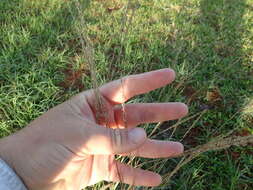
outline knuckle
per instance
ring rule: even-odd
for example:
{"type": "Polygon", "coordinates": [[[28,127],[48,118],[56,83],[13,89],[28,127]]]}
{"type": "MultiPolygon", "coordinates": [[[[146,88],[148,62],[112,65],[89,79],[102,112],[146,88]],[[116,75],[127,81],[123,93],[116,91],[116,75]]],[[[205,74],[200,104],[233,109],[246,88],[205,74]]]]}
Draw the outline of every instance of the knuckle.
{"type": "Polygon", "coordinates": [[[121,148],[124,144],[127,134],[128,133],[126,133],[120,129],[112,129],[114,130],[110,130],[111,144],[111,148],[114,149],[112,150],[117,152],[121,150],[121,148]]]}

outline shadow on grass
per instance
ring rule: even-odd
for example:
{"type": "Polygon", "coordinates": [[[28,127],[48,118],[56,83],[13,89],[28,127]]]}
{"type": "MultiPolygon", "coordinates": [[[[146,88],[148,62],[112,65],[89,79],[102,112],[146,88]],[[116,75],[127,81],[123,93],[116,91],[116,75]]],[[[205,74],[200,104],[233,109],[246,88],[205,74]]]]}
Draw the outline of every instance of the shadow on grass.
{"type": "MultiPolygon", "coordinates": [[[[253,81],[246,53],[243,50],[245,31],[244,14],[247,7],[246,1],[228,0],[201,0],[199,6],[199,11],[197,15],[191,18],[183,18],[190,20],[191,26],[184,26],[191,29],[191,34],[185,34],[185,28],[179,28],[183,31],[176,37],[175,42],[180,46],[175,46],[171,50],[171,43],[167,46],[177,57],[171,59],[179,71],[181,66],[188,72],[197,65],[195,73],[182,86],[184,94],[187,100],[191,99],[190,106],[193,112],[200,112],[203,108],[209,110],[191,132],[186,137],[184,144],[193,143],[193,144],[206,142],[213,137],[219,135],[223,134],[235,128],[251,127],[240,118],[240,114],[241,110],[244,105],[245,97],[250,97],[252,92],[253,81]],[[190,40],[183,40],[188,38],[190,40]],[[238,114],[234,117],[237,112],[238,114]]],[[[233,148],[221,153],[220,152],[207,154],[211,157],[204,156],[195,162],[197,166],[190,166],[187,170],[176,176],[168,189],[191,189],[192,185],[196,189],[231,189],[246,188],[252,186],[252,182],[248,181],[245,186],[244,182],[248,177],[241,177],[235,176],[235,172],[239,172],[236,165],[230,164],[229,160],[224,162],[220,169],[221,173],[218,174],[217,167],[212,166],[219,163],[211,158],[217,156],[223,160],[232,158],[234,162],[238,162],[238,157],[233,157],[233,148]],[[204,177],[198,182],[187,176],[191,176],[195,171],[197,176],[206,176],[205,171],[209,171],[211,175],[215,174],[215,176],[211,176],[208,180],[204,177]],[[203,168],[203,161],[209,162],[203,168]],[[222,178],[222,183],[219,184],[218,178],[222,178]],[[184,184],[180,183],[185,180],[184,184]]],[[[184,123],[183,126],[188,127],[193,121],[184,123]]],[[[190,2],[187,2],[182,9],[187,9],[190,2]]],[[[185,13],[183,11],[179,13],[178,17],[182,17],[185,13]]],[[[250,171],[246,170],[245,176],[250,176],[250,171]]],[[[247,168],[246,162],[243,161],[244,168],[247,168]]],[[[162,173],[170,172],[164,168],[162,173]]],[[[176,86],[180,83],[180,78],[176,86]]]]}
{"type": "MultiPolygon", "coordinates": [[[[181,67],[185,69],[184,73],[188,74],[194,69],[194,73],[180,85],[180,80],[185,79],[182,73],[175,87],[179,88],[173,93],[176,98],[176,94],[182,92],[192,109],[197,112],[206,109],[211,110],[203,120],[202,127],[212,132],[210,135],[217,135],[225,131],[232,129],[231,126],[235,127],[236,123],[235,119],[228,121],[234,114],[240,110],[244,103],[244,98],[250,95],[253,82],[249,74],[249,69],[245,66],[246,56],[243,49],[244,23],[243,17],[246,6],[245,1],[229,0],[213,0],[215,1],[201,0],[197,16],[191,17],[187,27],[178,29],[183,31],[175,37],[175,46],[168,44],[165,50],[170,49],[172,55],[176,55],[176,58],[171,58],[172,62],[180,74],[181,67]],[[228,122],[227,125],[224,126],[224,122],[228,122]],[[187,32],[188,28],[192,33],[187,32]],[[184,40],[188,38],[190,40],[184,40]]],[[[178,14],[179,20],[186,16],[184,12],[178,14]]],[[[188,8],[186,3],[183,9],[188,8]]]]}
{"type": "Polygon", "coordinates": [[[245,1],[227,0],[213,0],[215,1],[202,0],[200,4],[200,17],[195,21],[199,22],[196,26],[196,45],[198,49],[203,50],[203,56],[207,56],[199,66],[196,74],[198,81],[202,81],[198,85],[203,85],[205,93],[203,94],[204,102],[211,110],[211,114],[215,116],[214,118],[209,118],[213,120],[210,127],[214,128],[211,133],[214,135],[222,134],[222,132],[235,128],[238,124],[235,118],[229,121],[235,113],[239,111],[243,105],[245,96],[249,96],[251,86],[253,83],[252,78],[249,77],[249,70],[243,66],[245,61],[246,56],[243,49],[244,25],[243,16],[245,12],[246,5],[245,1]],[[223,126],[226,121],[227,125],[223,126]]]}

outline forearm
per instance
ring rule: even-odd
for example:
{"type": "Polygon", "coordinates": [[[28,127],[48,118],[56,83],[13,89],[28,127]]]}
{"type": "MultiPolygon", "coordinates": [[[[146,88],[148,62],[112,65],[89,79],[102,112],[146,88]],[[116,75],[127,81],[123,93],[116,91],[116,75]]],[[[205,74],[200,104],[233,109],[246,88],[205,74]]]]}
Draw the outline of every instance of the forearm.
{"type": "MultiPolygon", "coordinates": [[[[19,179],[19,181],[26,189],[33,190],[43,190],[60,189],[65,190],[64,181],[52,181],[48,180],[47,175],[50,179],[50,174],[46,172],[43,172],[43,169],[39,168],[40,164],[45,164],[46,168],[49,163],[43,159],[43,156],[47,155],[50,159],[50,153],[46,155],[45,150],[49,146],[43,146],[44,143],[37,139],[35,134],[41,134],[37,131],[37,127],[34,131],[34,125],[30,124],[30,126],[25,128],[14,134],[10,136],[0,139],[0,160],[2,159],[3,163],[8,166],[11,170],[14,176],[19,179]],[[42,177],[41,177],[42,173],[46,180],[42,177]],[[37,143],[40,146],[35,147],[37,143]]],[[[0,183],[0,190],[22,190],[24,189],[12,188],[8,189],[2,188],[0,183]]],[[[1,177],[1,170],[0,172],[0,179],[1,177]]]]}
{"type": "Polygon", "coordinates": [[[16,150],[9,150],[10,153],[7,153],[7,150],[9,146],[9,136],[8,138],[0,139],[0,190],[14,190],[12,189],[19,190],[26,190],[26,188],[25,186],[19,177],[12,168],[11,159],[10,160],[11,154],[16,150]]]}
{"type": "Polygon", "coordinates": [[[7,164],[23,183],[27,186],[26,181],[24,178],[24,170],[22,169],[25,165],[29,163],[29,159],[32,159],[30,155],[27,154],[30,150],[32,151],[33,142],[29,143],[27,143],[27,139],[31,139],[31,135],[27,135],[30,133],[27,133],[29,126],[28,128],[24,128],[21,130],[7,137],[0,139],[0,159],[1,159],[7,164]]]}
{"type": "Polygon", "coordinates": [[[12,153],[16,151],[11,148],[12,146],[10,144],[10,140],[14,137],[10,136],[9,137],[5,137],[1,139],[0,140],[0,159],[2,159],[5,163],[9,165],[10,168],[13,168],[13,164],[11,160],[11,157],[13,157],[12,153]]]}

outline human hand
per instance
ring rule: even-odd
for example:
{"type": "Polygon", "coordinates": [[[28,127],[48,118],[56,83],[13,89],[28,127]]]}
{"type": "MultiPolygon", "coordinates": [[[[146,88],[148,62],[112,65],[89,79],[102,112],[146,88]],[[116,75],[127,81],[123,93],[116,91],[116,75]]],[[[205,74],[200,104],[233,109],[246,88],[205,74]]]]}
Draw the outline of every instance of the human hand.
{"type": "Polygon", "coordinates": [[[187,114],[187,106],[181,103],[130,104],[125,104],[125,114],[123,119],[122,108],[117,105],[126,101],[136,95],[146,93],[157,88],[164,86],[173,81],[175,77],[174,71],[169,69],[163,69],[142,74],[127,76],[121,80],[117,80],[104,85],[99,88],[104,100],[108,113],[109,129],[100,124],[96,123],[95,116],[94,94],[92,90],[85,91],[75,96],[69,100],[51,109],[35,120],[27,127],[15,134],[0,140],[0,157],[6,161],[15,171],[21,178],[30,190],[51,190],[60,189],[73,190],[80,189],[98,182],[102,180],[126,183],[141,186],[158,186],[161,182],[161,178],[158,174],[129,166],[114,160],[114,154],[129,155],[150,158],[158,158],[175,156],[183,152],[183,148],[182,144],[176,142],[152,140],[147,137],[145,131],[141,128],[136,128],[137,125],[144,123],[150,123],[181,118],[187,114]]]}

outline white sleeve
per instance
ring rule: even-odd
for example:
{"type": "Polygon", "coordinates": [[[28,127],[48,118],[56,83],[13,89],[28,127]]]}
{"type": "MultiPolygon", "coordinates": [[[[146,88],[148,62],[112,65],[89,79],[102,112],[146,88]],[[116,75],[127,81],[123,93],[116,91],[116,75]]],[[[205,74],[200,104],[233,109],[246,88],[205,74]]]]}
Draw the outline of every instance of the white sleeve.
{"type": "Polygon", "coordinates": [[[0,190],[27,190],[26,188],[20,179],[15,173],[4,161],[0,159],[0,190]]]}

